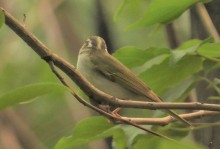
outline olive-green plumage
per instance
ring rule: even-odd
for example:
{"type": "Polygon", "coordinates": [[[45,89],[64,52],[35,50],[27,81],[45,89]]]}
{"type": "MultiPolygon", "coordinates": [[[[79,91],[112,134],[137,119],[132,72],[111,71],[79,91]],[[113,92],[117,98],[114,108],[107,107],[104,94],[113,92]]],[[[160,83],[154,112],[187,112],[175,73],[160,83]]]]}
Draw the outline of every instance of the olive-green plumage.
{"type": "MultiPolygon", "coordinates": [[[[95,36],[91,36],[86,40],[79,53],[77,65],[77,68],[81,74],[97,88],[110,95],[126,100],[144,100],[156,102],[163,102],[161,98],[154,93],[149,87],[130,70],[119,61],[108,53],[107,48],[105,42],[101,37],[95,36]]],[[[190,126],[192,125],[184,119],[180,117],[174,112],[170,110],[162,110],[177,119],[190,126]]]]}

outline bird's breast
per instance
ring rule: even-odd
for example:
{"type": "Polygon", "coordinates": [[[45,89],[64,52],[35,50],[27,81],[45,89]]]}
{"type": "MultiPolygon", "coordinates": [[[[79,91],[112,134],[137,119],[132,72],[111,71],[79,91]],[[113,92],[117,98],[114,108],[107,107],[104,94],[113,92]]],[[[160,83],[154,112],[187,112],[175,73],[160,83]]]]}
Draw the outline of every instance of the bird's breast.
{"type": "Polygon", "coordinates": [[[95,69],[95,66],[91,61],[88,54],[82,54],[78,57],[77,66],[77,70],[91,83],[97,88],[102,91],[108,94],[118,98],[125,99],[135,99],[144,98],[138,96],[134,93],[125,88],[116,82],[113,82],[107,78],[95,69]]]}

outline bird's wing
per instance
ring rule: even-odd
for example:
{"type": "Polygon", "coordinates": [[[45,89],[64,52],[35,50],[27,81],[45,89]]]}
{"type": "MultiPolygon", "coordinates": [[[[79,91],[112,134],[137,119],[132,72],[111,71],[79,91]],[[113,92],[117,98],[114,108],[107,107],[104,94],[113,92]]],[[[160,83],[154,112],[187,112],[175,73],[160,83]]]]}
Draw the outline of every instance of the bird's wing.
{"type": "Polygon", "coordinates": [[[114,57],[107,53],[102,54],[94,56],[91,55],[91,60],[92,62],[95,66],[95,70],[99,72],[99,73],[103,75],[108,79],[121,85],[125,88],[139,95],[145,96],[145,97],[149,98],[149,100],[156,102],[160,102],[161,100],[151,89],[130,70],[114,57]]]}
{"type": "MultiPolygon", "coordinates": [[[[143,81],[142,81],[126,67],[116,59],[107,53],[105,54],[107,55],[98,55],[98,59],[97,56],[97,54],[95,57],[91,56],[91,60],[92,62],[95,66],[95,70],[102,74],[103,75],[108,79],[122,85],[125,89],[126,88],[132,92],[136,93],[136,94],[145,96],[146,97],[150,100],[156,102],[162,102],[162,99],[153,92],[150,88],[145,85],[143,81]],[[108,61],[108,64],[105,62],[108,61]]],[[[191,124],[174,112],[170,110],[164,110],[173,117],[177,119],[190,126],[191,126],[191,124]]]]}

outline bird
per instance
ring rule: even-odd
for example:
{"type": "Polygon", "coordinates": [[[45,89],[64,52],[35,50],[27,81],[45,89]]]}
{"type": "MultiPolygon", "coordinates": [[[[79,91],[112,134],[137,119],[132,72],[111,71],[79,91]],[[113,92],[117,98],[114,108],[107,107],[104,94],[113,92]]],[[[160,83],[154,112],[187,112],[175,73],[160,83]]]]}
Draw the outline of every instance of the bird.
{"type": "MultiPolygon", "coordinates": [[[[104,39],[98,36],[90,36],[83,44],[79,51],[77,63],[77,69],[83,77],[84,77],[94,86],[98,89],[110,95],[120,99],[127,100],[139,100],[143,101],[144,100],[152,102],[165,102],[155,93],[135,74],[128,68],[118,60],[110,54],[108,52],[106,44],[104,39]]],[[[161,110],[168,114],[172,117],[191,127],[192,126],[189,122],[182,118],[172,110],[161,110]]],[[[92,98],[92,103],[96,105],[104,103],[101,101],[96,101],[92,98]]]]}

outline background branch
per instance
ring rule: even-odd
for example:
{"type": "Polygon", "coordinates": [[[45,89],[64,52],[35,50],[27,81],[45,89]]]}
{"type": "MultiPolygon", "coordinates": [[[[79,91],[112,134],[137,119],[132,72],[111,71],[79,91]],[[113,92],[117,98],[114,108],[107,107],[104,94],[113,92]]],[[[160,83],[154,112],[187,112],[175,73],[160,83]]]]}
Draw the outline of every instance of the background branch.
{"type": "Polygon", "coordinates": [[[205,28],[210,35],[214,38],[215,42],[219,42],[220,41],[220,37],[217,30],[216,30],[215,26],[212,21],[204,5],[205,4],[199,3],[196,6],[196,8],[199,13],[198,13],[205,27],[205,28]]]}

